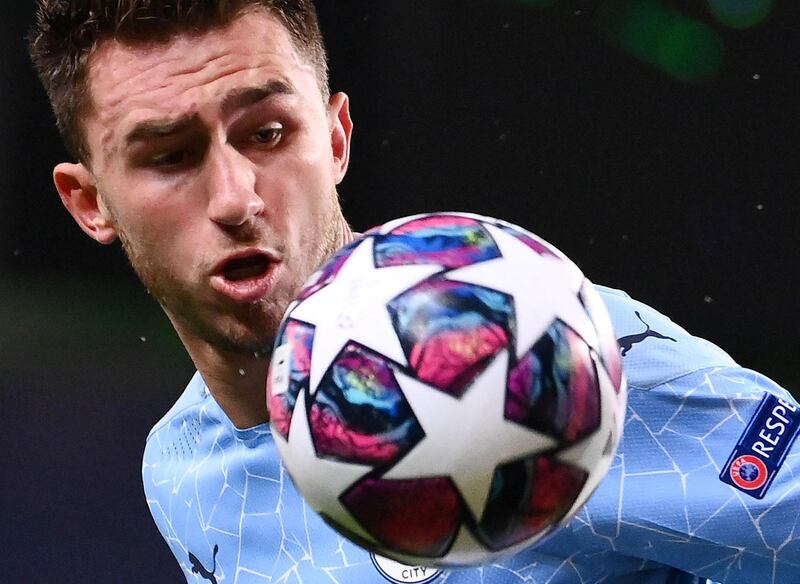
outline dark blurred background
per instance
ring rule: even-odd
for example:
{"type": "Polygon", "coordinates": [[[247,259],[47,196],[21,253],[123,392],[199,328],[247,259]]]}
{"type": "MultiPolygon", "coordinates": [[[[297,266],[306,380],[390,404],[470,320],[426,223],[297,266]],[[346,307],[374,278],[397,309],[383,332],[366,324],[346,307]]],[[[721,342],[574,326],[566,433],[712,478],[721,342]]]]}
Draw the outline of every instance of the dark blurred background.
{"type": "MultiPolygon", "coordinates": [[[[548,239],[573,258],[593,281],[620,288],[666,313],[678,323],[726,348],[740,363],[767,374],[798,395],[800,330],[796,297],[799,272],[797,227],[800,156],[796,139],[799,43],[795,0],[562,0],[558,1],[320,0],[318,4],[331,58],[333,89],[349,92],[356,129],[351,169],[341,190],[345,209],[355,228],[364,229],[391,218],[422,211],[465,210],[497,216],[519,224],[548,239]]],[[[118,247],[100,247],[82,234],[61,206],[50,180],[52,164],[65,159],[46,100],[29,65],[23,39],[32,17],[33,2],[7,3],[0,28],[0,384],[4,469],[0,483],[0,572],[5,583],[180,582],[183,578],[150,519],[141,489],[140,466],[145,435],[181,392],[193,368],[163,314],[131,274],[118,247]]]]}

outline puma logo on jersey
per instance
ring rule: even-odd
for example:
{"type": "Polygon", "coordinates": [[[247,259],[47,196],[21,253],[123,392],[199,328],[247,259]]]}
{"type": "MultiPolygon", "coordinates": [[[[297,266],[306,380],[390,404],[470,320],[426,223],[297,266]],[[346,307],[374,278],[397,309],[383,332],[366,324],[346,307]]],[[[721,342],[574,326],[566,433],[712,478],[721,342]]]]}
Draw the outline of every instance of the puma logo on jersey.
{"type": "Polygon", "coordinates": [[[673,342],[677,342],[677,340],[673,338],[660,333],[651,329],[649,324],[644,321],[638,311],[634,311],[636,315],[642,323],[646,326],[646,330],[640,333],[625,336],[618,339],[622,357],[625,357],[634,345],[640,343],[650,337],[660,339],[669,340],[673,342]]]}
{"type": "Polygon", "coordinates": [[[218,551],[218,545],[215,544],[213,551],[213,565],[211,571],[207,570],[202,563],[193,553],[189,552],[189,560],[192,565],[191,573],[199,574],[203,579],[207,580],[213,584],[218,584],[218,583],[215,577],[216,567],[216,558],[218,551]]]}

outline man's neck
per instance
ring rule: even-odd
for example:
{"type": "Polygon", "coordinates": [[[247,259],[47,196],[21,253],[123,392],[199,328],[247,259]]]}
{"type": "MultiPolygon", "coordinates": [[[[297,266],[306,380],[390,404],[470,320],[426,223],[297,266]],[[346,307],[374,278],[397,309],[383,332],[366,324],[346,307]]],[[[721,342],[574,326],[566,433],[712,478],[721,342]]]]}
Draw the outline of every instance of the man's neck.
{"type": "Polygon", "coordinates": [[[269,360],[269,354],[263,357],[245,356],[227,353],[223,355],[217,350],[206,347],[200,349],[186,345],[190,355],[203,378],[212,396],[237,429],[247,429],[267,422],[269,418],[266,400],[266,383],[269,360]]]}
{"type": "Polygon", "coordinates": [[[236,428],[246,429],[268,422],[269,418],[266,397],[266,382],[270,354],[239,353],[217,347],[192,332],[165,310],[166,313],[195,366],[201,375],[211,395],[236,428]]]}

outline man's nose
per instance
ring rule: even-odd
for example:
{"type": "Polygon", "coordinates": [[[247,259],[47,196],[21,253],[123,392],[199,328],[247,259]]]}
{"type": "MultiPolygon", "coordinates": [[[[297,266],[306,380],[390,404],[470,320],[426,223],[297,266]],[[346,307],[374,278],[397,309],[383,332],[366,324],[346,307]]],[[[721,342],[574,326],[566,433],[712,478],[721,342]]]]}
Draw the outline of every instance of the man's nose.
{"type": "Polygon", "coordinates": [[[255,171],[250,160],[228,144],[212,147],[208,155],[208,215],[213,222],[228,226],[241,226],[264,211],[264,202],[255,191],[256,181],[255,171]]]}

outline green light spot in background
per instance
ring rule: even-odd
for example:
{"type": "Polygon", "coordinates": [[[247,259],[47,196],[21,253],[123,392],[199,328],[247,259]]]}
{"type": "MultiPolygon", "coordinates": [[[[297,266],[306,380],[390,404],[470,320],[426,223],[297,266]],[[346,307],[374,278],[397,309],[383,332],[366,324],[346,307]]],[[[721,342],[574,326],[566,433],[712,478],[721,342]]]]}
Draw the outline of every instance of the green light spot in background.
{"type": "Polygon", "coordinates": [[[770,13],[773,5],[773,0],[707,0],[709,10],[719,22],[732,28],[742,29],[752,27],[764,21],[770,13]]]}
{"type": "Polygon", "coordinates": [[[689,82],[703,81],[713,78],[721,67],[724,49],[723,44],[718,34],[704,23],[688,20],[676,20],[661,36],[658,47],[659,51],[658,63],[665,72],[682,81],[689,82]]]}
{"type": "Polygon", "coordinates": [[[691,83],[706,81],[713,78],[719,71],[723,62],[724,47],[721,37],[714,29],[654,0],[631,1],[627,0],[616,0],[607,2],[601,14],[601,26],[613,42],[638,59],[655,67],[681,81],[691,83]]]}

